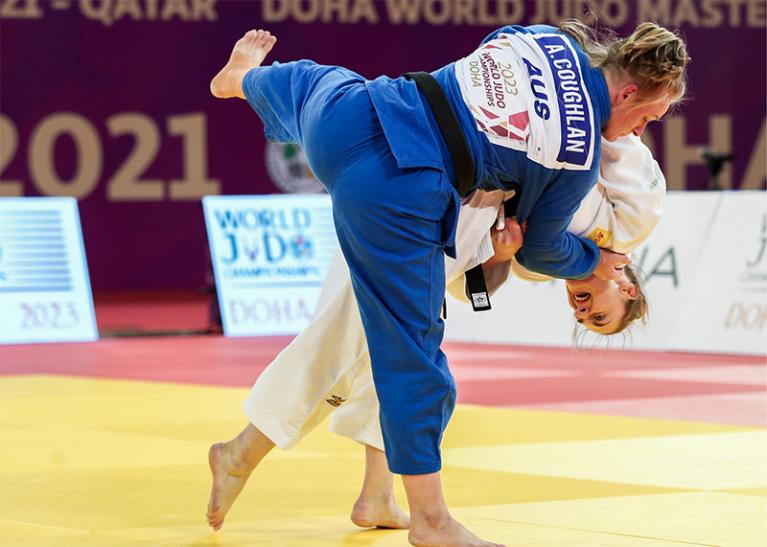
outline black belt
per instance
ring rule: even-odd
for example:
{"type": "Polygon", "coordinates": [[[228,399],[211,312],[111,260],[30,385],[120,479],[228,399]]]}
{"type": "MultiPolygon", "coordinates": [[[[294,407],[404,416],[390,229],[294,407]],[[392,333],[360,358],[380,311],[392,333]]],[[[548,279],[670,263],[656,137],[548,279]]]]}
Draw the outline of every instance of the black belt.
{"type": "Polygon", "coordinates": [[[460,126],[444,92],[435,78],[426,72],[410,72],[403,75],[406,79],[412,79],[425,97],[435,118],[442,136],[452,160],[456,178],[454,185],[461,197],[468,195],[474,187],[474,178],[475,172],[473,160],[460,126]]]}
{"type": "MultiPolygon", "coordinates": [[[[452,160],[456,179],[453,184],[461,197],[468,195],[473,190],[475,170],[473,160],[464,136],[454,113],[440,85],[431,74],[424,72],[410,72],[403,75],[406,79],[412,79],[424,95],[430,107],[452,160]]],[[[466,272],[466,285],[474,311],[485,311],[491,309],[489,297],[481,264],[466,272]]],[[[443,316],[447,316],[446,305],[443,305],[443,316]]]]}

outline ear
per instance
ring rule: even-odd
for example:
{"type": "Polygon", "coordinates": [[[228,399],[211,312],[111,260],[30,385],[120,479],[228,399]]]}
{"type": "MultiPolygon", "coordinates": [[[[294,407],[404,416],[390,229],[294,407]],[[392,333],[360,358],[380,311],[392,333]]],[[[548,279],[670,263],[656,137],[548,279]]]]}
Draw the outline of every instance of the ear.
{"type": "Polygon", "coordinates": [[[630,99],[633,95],[637,93],[639,87],[635,84],[631,83],[623,86],[620,90],[617,97],[617,104],[621,104],[621,103],[630,99]]]}
{"type": "Polygon", "coordinates": [[[620,292],[629,300],[634,300],[638,299],[638,291],[636,286],[632,283],[624,283],[619,286],[620,292]]]}

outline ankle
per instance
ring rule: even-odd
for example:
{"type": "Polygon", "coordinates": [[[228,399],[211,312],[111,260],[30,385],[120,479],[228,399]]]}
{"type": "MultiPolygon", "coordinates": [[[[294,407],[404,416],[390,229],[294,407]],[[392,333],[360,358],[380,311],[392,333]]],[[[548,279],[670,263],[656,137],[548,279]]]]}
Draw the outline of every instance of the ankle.
{"type": "Polygon", "coordinates": [[[427,528],[433,530],[439,530],[449,525],[453,520],[448,510],[427,510],[427,511],[415,513],[416,512],[411,512],[412,527],[417,528],[427,528]]]}
{"type": "Polygon", "coordinates": [[[358,497],[358,501],[367,501],[379,503],[388,503],[394,501],[394,495],[392,489],[380,488],[373,488],[363,487],[363,488],[358,497]]]}
{"type": "Polygon", "coordinates": [[[230,469],[238,475],[246,475],[251,473],[256,466],[258,462],[253,463],[249,460],[247,452],[240,443],[239,439],[235,438],[224,445],[227,453],[230,466],[230,469]]]}

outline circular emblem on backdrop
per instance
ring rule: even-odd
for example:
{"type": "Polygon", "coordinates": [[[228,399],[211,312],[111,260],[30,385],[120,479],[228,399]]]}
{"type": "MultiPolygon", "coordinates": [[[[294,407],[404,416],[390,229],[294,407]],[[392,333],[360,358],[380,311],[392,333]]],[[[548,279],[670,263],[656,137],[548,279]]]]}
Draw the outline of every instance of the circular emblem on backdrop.
{"type": "Polygon", "coordinates": [[[324,188],[314,176],[308,165],[303,152],[297,144],[267,142],[265,153],[265,161],[268,174],[275,185],[286,193],[325,193],[324,188]]]}

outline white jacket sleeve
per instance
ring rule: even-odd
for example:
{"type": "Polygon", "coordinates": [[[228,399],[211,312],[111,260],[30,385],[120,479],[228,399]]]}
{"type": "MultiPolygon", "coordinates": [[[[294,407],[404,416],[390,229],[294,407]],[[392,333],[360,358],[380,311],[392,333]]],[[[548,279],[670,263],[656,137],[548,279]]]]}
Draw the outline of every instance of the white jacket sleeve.
{"type": "MultiPolygon", "coordinates": [[[[503,203],[505,195],[503,191],[483,191],[479,190],[474,192],[462,202],[456,234],[456,260],[446,256],[446,279],[447,291],[458,300],[469,303],[468,298],[465,293],[465,272],[485,262],[494,255],[490,230],[494,224],[499,210],[503,203]]],[[[508,274],[500,281],[502,267],[490,275],[486,270],[485,275],[488,290],[492,292],[491,285],[494,279],[498,286],[505,280],[508,274]]]]}
{"type": "MultiPolygon", "coordinates": [[[[602,139],[600,174],[598,182],[582,201],[568,228],[569,232],[591,239],[600,247],[624,254],[634,251],[652,232],[660,219],[666,188],[665,177],[648,149],[637,136],[629,135],[612,142],[602,139]]],[[[528,270],[512,259],[511,268],[515,276],[528,281],[548,281],[550,277],[528,270]]]]}
{"type": "Polygon", "coordinates": [[[603,140],[599,182],[593,191],[601,192],[602,200],[591,226],[584,235],[593,240],[601,247],[620,253],[629,254],[648,238],[660,220],[666,189],[665,177],[649,150],[638,137],[631,135],[612,142],[603,140]]]}

